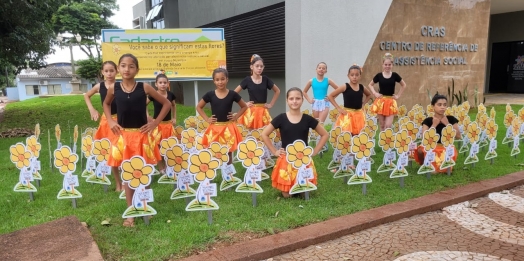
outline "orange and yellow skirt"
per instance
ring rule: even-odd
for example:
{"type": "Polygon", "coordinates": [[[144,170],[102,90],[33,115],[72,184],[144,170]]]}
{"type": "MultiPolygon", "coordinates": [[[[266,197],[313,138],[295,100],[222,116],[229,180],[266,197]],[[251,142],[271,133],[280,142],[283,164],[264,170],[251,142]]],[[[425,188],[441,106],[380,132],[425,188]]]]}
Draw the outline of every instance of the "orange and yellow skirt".
{"type": "MultiPolygon", "coordinates": [[[[100,140],[104,138],[108,138],[111,142],[115,136],[109,126],[105,114],[102,114],[99,125],[98,129],[94,136],[94,140],[100,140]]],[[[112,118],[112,119],[116,121],[117,119],[117,115],[113,113],[112,118]]]]}
{"type": "Polygon", "coordinates": [[[161,121],[158,125],[158,131],[159,131],[161,135],[161,139],[160,140],[169,138],[170,137],[176,136],[176,134],[175,130],[171,121],[161,121]]]}
{"type": "Polygon", "coordinates": [[[230,152],[232,152],[236,150],[239,144],[243,139],[241,134],[237,127],[235,122],[231,121],[226,122],[217,122],[210,124],[204,133],[202,140],[202,146],[207,147],[213,142],[217,142],[228,147],[230,152]]]}
{"type": "Polygon", "coordinates": [[[271,123],[272,118],[271,117],[268,110],[265,106],[265,104],[254,104],[253,106],[248,108],[241,117],[238,118],[238,123],[243,125],[249,129],[258,129],[266,126],[271,123]]]}
{"type": "Polygon", "coordinates": [[[347,131],[354,135],[358,135],[364,127],[365,123],[366,117],[362,109],[355,109],[343,108],[348,113],[344,115],[340,113],[335,123],[335,127],[341,126],[342,131],[347,131]]]}
{"type": "Polygon", "coordinates": [[[141,133],[139,129],[131,129],[128,128],[121,130],[121,135],[115,136],[111,142],[112,146],[110,156],[108,162],[109,166],[117,167],[121,165],[122,161],[132,158],[134,156],[142,156],[148,164],[156,164],[161,157],[158,147],[152,134],[150,133],[141,133]]]}
{"type": "Polygon", "coordinates": [[[380,98],[376,99],[373,103],[371,107],[371,111],[374,113],[385,116],[395,115],[398,113],[398,109],[396,100],[391,96],[383,96],[380,98]]]}
{"type": "MultiPolygon", "coordinates": [[[[441,164],[445,161],[445,155],[446,149],[442,144],[438,143],[436,148],[434,149],[435,155],[435,160],[432,164],[434,167],[437,173],[446,173],[448,169],[440,169],[441,164]]],[[[423,146],[418,146],[417,151],[414,152],[414,158],[417,163],[421,165],[424,164],[424,159],[426,155],[426,151],[424,150],[423,146]],[[424,157],[419,159],[418,150],[422,150],[423,152],[424,157]]],[[[454,148],[455,152],[453,158],[452,156],[453,161],[457,162],[456,161],[458,153],[456,149],[457,148],[454,148]]],[[[452,171],[452,166],[451,169],[452,171]]]]}
{"type": "MultiPolygon", "coordinates": [[[[296,177],[299,169],[294,168],[291,164],[287,162],[285,154],[278,157],[278,158],[273,169],[271,178],[272,180],[272,186],[277,189],[283,192],[289,192],[291,188],[296,182],[296,177]]],[[[308,164],[307,168],[312,168],[313,170],[314,179],[308,180],[312,183],[316,185],[317,183],[317,173],[313,161],[308,164]]]]}

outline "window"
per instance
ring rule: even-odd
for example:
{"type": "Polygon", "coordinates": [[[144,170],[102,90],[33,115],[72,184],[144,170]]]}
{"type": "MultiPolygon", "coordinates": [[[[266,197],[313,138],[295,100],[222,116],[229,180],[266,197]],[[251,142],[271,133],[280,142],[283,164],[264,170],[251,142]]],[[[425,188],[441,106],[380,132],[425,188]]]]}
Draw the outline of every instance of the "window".
{"type": "Polygon", "coordinates": [[[165,23],[164,19],[159,19],[161,20],[157,20],[152,22],[153,24],[153,28],[158,29],[164,29],[165,27],[165,23]]]}
{"type": "Polygon", "coordinates": [[[61,85],[59,84],[56,84],[52,85],[48,85],[47,87],[47,91],[49,95],[62,94],[61,85]]]}
{"type": "Polygon", "coordinates": [[[79,88],[81,92],[86,93],[87,91],[88,85],[86,84],[80,84],[80,87],[79,88]]]}
{"type": "Polygon", "coordinates": [[[26,90],[26,95],[31,95],[31,96],[35,95],[39,95],[40,91],[39,93],[39,86],[37,85],[27,85],[25,86],[26,90]]]}
{"type": "Polygon", "coordinates": [[[151,7],[153,7],[163,2],[163,0],[151,0],[151,7]]]}

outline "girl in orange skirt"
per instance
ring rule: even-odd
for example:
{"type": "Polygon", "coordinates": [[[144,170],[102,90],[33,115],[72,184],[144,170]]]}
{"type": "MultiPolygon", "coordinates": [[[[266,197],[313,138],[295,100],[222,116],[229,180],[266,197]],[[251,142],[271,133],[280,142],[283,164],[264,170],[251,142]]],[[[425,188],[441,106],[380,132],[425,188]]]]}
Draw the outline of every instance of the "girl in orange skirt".
{"type": "Polygon", "coordinates": [[[350,82],[339,87],[328,95],[328,98],[332,104],[336,107],[339,112],[339,115],[335,123],[335,127],[339,126],[343,129],[341,130],[350,132],[354,135],[358,135],[365,125],[365,115],[362,109],[362,105],[368,101],[372,93],[361,84],[359,84],[361,73],[361,67],[357,65],[354,65],[349,68],[348,75],[350,82]],[[335,98],[342,92],[344,108],[342,108],[336,103],[335,98]]]}
{"type": "MultiPolygon", "coordinates": [[[[167,114],[171,107],[171,103],[151,86],[141,82],[136,82],[135,77],[139,70],[138,60],[133,54],[124,54],[119,58],[118,70],[122,77],[122,81],[109,88],[103,104],[105,114],[107,118],[110,128],[116,137],[112,140],[112,147],[108,165],[115,167],[120,166],[123,160],[127,160],[134,156],[142,156],[148,164],[156,164],[160,153],[150,134],[167,114]],[[162,104],[162,108],[158,116],[154,121],[148,122],[146,113],[147,107],[146,101],[148,95],[162,104]],[[117,105],[117,121],[111,118],[111,104],[114,100],[117,105]]],[[[128,185],[124,185],[127,205],[131,206],[134,192],[128,185]]],[[[131,227],[134,226],[134,218],[127,218],[122,225],[131,227]]]]}
{"type": "Polygon", "coordinates": [[[239,93],[243,90],[248,90],[249,98],[249,102],[246,103],[248,108],[244,114],[239,116],[238,122],[249,129],[258,129],[267,125],[272,121],[268,109],[272,108],[277,100],[281,90],[274,84],[272,80],[262,74],[264,68],[264,64],[262,58],[255,54],[251,57],[251,63],[250,67],[251,71],[251,75],[243,79],[239,86],[236,87],[235,92],[239,93]],[[273,90],[274,94],[270,103],[267,103],[267,94],[268,90],[273,90]]]}
{"type": "MultiPolygon", "coordinates": [[[[274,118],[267,127],[263,131],[261,136],[265,144],[274,155],[278,157],[277,161],[273,169],[272,176],[272,186],[282,191],[283,197],[290,197],[289,190],[295,183],[298,170],[294,168],[287,161],[285,148],[290,144],[299,139],[308,144],[309,130],[313,129],[322,137],[315,147],[312,156],[317,155],[328,139],[328,133],[319,123],[316,119],[311,116],[302,113],[300,109],[303,102],[303,94],[301,89],[297,87],[292,87],[286,92],[287,103],[290,109],[287,113],[283,113],[274,118]],[[282,144],[282,148],[278,150],[275,148],[269,136],[276,128],[280,131],[282,144]]],[[[314,184],[317,184],[317,174],[312,160],[307,166],[307,168],[312,168],[315,178],[310,181],[314,184]]]]}
{"type": "Polygon", "coordinates": [[[216,87],[216,90],[207,92],[197,104],[196,109],[200,116],[210,124],[205,132],[202,140],[203,146],[208,147],[211,142],[216,142],[229,147],[229,164],[232,164],[232,152],[236,150],[238,145],[242,140],[242,136],[237,127],[235,121],[237,120],[238,116],[243,114],[247,108],[247,106],[238,93],[227,89],[228,73],[226,69],[218,68],[214,70],[212,75],[213,81],[216,87]],[[207,103],[210,103],[212,116],[208,118],[203,109],[207,103]],[[233,103],[237,102],[240,107],[239,113],[234,114],[231,112],[233,103]]]}
{"type": "MultiPolygon", "coordinates": [[[[94,108],[91,102],[91,98],[94,94],[98,92],[100,93],[101,103],[103,104],[109,88],[113,87],[115,83],[115,78],[117,71],[117,65],[112,61],[106,61],[102,64],[102,68],[101,72],[104,77],[104,82],[98,83],[87,92],[84,95],[84,99],[87,106],[90,112],[91,118],[92,120],[96,121],[100,118],[99,128],[92,139],[99,140],[107,138],[111,141],[114,137],[114,136],[108,125],[105,114],[104,114],[100,117],[99,112],[94,108]]],[[[112,174],[115,180],[116,189],[115,190],[119,192],[122,191],[122,181],[121,183],[118,167],[112,167],[112,174]]],[[[110,108],[111,110],[111,117],[116,120],[117,115],[117,110],[116,103],[113,101],[110,108]]]]}
{"type": "MultiPolygon", "coordinates": [[[[436,133],[442,136],[442,129],[450,123],[456,131],[456,138],[461,139],[461,134],[458,125],[458,119],[453,116],[445,115],[445,112],[447,108],[447,97],[442,95],[436,94],[432,99],[431,104],[434,110],[434,116],[426,118],[422,123],[422,130],[423,132],[427,130],[432,127],[436,128],[436,133]]],[[[437,147],[434,149],[435,155],[435,160],[432,164],[435,168],[437,173],[443,173],[447,172],[447,169],[440,170],[440,166],[445,159],[446,148],[442,145],[440,136],[437,143],[437,147]]],[[[426,153],[423,146],[419,146],[416,153],[414,155],[415,160],[421,165],[423,164],[426,153]]],[[[456,148],[453,158],[455,162],[458,155],[456,148]]]]}
{"type": "Polygon", "coordinates": [[[406,85],[402,78],[396,72],[392,72],[393,56],[387,52],[383,58],[383,71],[375,75],[375,76],[368,86],[372,93],[376,98],[371,107],[371,110],[378,115],[378,119],[381,130],[382,131],[387,128],[391,128],[394,116],[398,113],[397,101],[401,96],[406,87],[406,85]],[[400,83],[401,87],[400,91],[395,95],[395,84],[400,83]],[[377,93],[374,88],[374,84],[379,83],[379,92],[377,93]]]}
{"type": "MultiPolygon", "coordinates": [[[[157,74],[155,84],[157,88],[157,92],[165,98],[169,100],[171,104],[171,109],[158,125],[158,130],[160,133],[160,138],[155,140],[158,147],[160,141],[176,135],[174,127],[176,123],[176,109],[175,96],[172,92],[168,91],[169,87],[169,80],[165,74],[157,74]]],[[[152,97],[148,97],[147,104],[153,101],[154,109],[154,113],[153,120],[157,118],[161,110],[162,110],[163,104],[159,102],[152,97]]],[[[164,160],[160,158],[159,164],[160,172],[164,173],[165,167],[164,160]]]]}
{"type": "Polygon", "coordinates": [[[338,86],[331,80],[324,76],[327,71],[327,64],[321,61],[317,66],[316,70],[317,76],[308,81],[303,91],[305,99],[312,104],[313,117],[320,120],[320,123],[324,123],[329,113],[330,105],[327,99],[328,90],[329,86],[337,90],[338,86]],[[313,99],[310,98],[307,93],[311,87],[313,90],[313,99]]]}

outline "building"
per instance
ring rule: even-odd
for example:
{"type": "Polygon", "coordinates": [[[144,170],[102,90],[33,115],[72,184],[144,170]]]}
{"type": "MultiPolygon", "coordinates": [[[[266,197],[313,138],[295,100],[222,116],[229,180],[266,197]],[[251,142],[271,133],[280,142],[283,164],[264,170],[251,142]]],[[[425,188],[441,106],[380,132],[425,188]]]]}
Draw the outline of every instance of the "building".
{"type": "MultiPolygon", "coordinates": [[[[447,93],[453,79],[455,83],[455,93],[463,92],[466,86],[469,101],[481,103],[484,92],[524,92],[524,33],[519,26],[524,20],[524,1],[476,0],[429,0],[425,1],[403,0],[370,0],[366,1],[348,0],[266,0],[262,1],[246,0],[145,0],[149,29],[162,18],[162,25],[168,28],[220,27],[225,29],[227,60],[227,67],[231,74],[229,87],[234,88],[249,72],[249,59],[252,54],[259,54],[265,61],[265,73],[283,90],[278,103],[271,111],[273,115],[285,111],[285,91],[294,86],[302,87],[315,75],[315,66],[322,61],[328,64],[327,76],[340,85],[347,81],[347,70],[353,63],[365,66],[360,82],[366,86],[377,72],[381,71],[382,57],[387,51],[395,55],[394,70],[404,78],[408,89],[398,101],[410,107],[416,103],[429,104],[428,94],[447,93]]],[[[184,104],[192,106],[194,99],[193,89],[184,87],[184,104]]],[[[199,93],[214,89],[212,82],[200,82],[199,93]]],[[[247,98],[247,93],[243,92],[242,96],[247,98]]]]}

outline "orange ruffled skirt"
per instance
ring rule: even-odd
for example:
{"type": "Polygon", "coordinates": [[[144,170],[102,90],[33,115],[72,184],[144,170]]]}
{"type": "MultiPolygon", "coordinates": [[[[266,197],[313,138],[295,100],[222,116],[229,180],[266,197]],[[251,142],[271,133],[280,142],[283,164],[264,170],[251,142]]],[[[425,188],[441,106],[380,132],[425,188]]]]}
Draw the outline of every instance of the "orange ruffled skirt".
{"type": "MultiPolygon", "coordinates": [[[[447,169],[440,169],[440,167],[442,163],[445,159],[445,154],[446,150],[444,146],[442,144],[438,143],[436,148],[434,149],[435,155],[435,160],[432,164],[434,167],[437,173],[447,173],[447,169]]],[[[414,158],[416,162],[420,165],[424,164],[424,159],[426,155],[426,151],[424,150],[423,146],[418,146],[417,150],[422,150],[423,152],[424,157],[423,158],[419,158],[417,151],[414,152],[414,158]]],[[[456,148],[454,148],[455,152],[453,157],[452,158],[455,163],[458,155],[456,148]]],[[[451,170],[452,172],[452,168],[451,166],[451,170]]]]}
{"type": "Polygon", "coordinates": [[[175,130],[171,121],[161,121],[158,126],[158,130],[161,134],[161,139],[166,139],[170,137],[176,136],[176,134],[175,130]]]}
{"type": "MultiPolygon", "coordinates": [[[[104,114],[100,117],[100,121],[98,129],[93,138],[96,140],[100,140],[104,138],[108,138],[111,142],[113,140],[115,136],[111,130],[108,124],[107,119],[104,114]]],[[[117,116],[115,113],[113,116],[112,114],[112,119],[116,121],[117,120],[117,116]]]]}
{"type": "Polygon", "coordinates": [[[266,126],[271,123],[272,119],[267,108],[265,108],[265,104],[254,104],[253,106],[248,108],[241,117],[238,118],[238,123],[243,125],[249,129],[258,129],[266,126]]]}
{"type": "Polygon", "coordinates": [[[230,121],[228,122],[217,122],[213,124],[210,124],[204,133],[202,140],[202,146],[207,147],[213,142],[217,142],[222,145],[228,146],[230,153],[236,150],[239,144],[243,139],[241,134],[237,127],[235,122],[230,121]]]}
{"type": "MultiPolygon", "coordinates": [[[[291,188],[296,182],[296,178],[298,171],[298,169],[293,168],[292,164],[288,163],[285,155],[281,155],[277,160],[273,169],[271,178],[272,180],[272,186],[277,189],[283,192],[289,192],[291,188]]],[[[311,179],[310,182],[316,185],[317,183],[317,174],[316,169],[312,160],[308,165],[307,168],[312,168],[313,170],[314,179],[311,179]]]]}
{"type": "Polygon", "coordinates": [[[371,107],[371,111],[374,113],[385,116],[395,115],[398,113],[398,109],[396,100],[391,96],[383,96],[380,98],[376,99],[373,103],[371,107]]]}
{"type": "Polygon", "coordinates": [[[340,113],[335,123],[335,127],[341,126],[342,130],[342,131],[346,131],[351,132],[351,134],[355,135],[359,134],[362,129],[364,128],[365,124],[365,115],[362,109],[354,109],[344,108],[347,113],[345,115],[340,113]]]}
{"type": "Polygon", "coordinates": [[[158,146],[156,146],[155,139],[151,133],[141,133],[139,129],[121,129],[121,135],[115,136],[111,142],[112,145],[111,152],[108,162],[109,166],[117,167],[121,165],[122,161],[132,158],[134,156],[142,156],[148,164],[156,164],[161,157],[158,146]]]}

